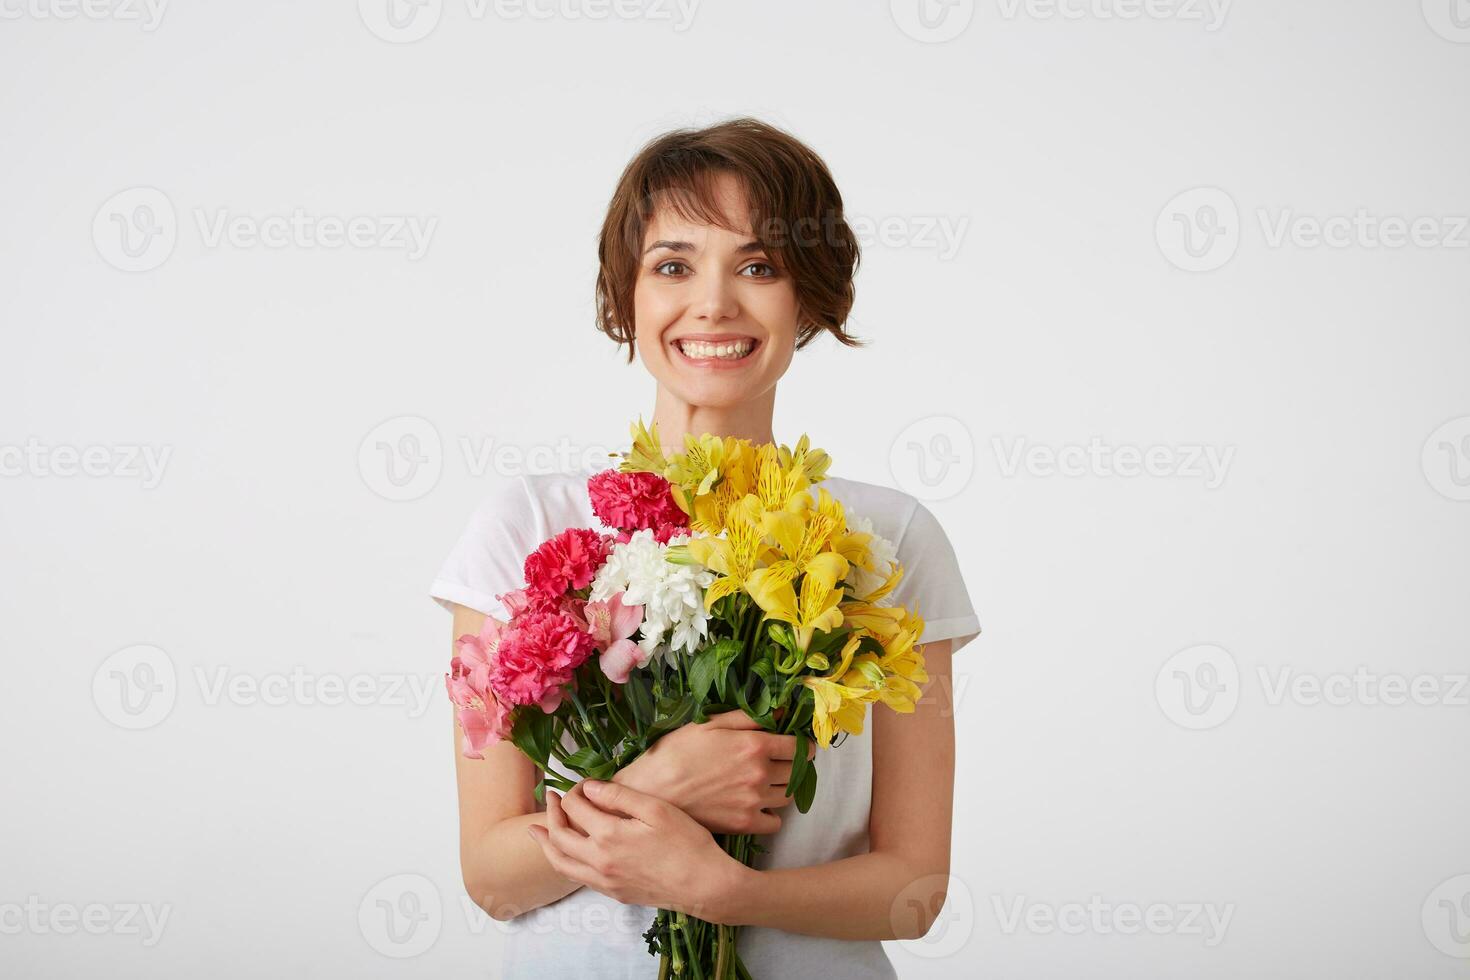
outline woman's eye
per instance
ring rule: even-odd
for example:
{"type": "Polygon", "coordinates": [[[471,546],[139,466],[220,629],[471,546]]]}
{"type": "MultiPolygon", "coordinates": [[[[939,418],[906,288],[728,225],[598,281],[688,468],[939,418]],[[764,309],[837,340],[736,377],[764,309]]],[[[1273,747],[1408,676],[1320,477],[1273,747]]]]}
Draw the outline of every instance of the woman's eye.
{"type": "Polygon", "coordinates": [[[677,276],[685,274],[687,267],[683,262],[675,260],[671,260],[657,265],[654,271],[658,274],[662,275],[677,276]]]}
{"type": "Polygon", "coordinates": [[[749,265],[742,269],[742,273],[754,278],[770,278],[776,276],[776,271],[774,267],[767,263],[761,263],[757,262],[749,265]]]}

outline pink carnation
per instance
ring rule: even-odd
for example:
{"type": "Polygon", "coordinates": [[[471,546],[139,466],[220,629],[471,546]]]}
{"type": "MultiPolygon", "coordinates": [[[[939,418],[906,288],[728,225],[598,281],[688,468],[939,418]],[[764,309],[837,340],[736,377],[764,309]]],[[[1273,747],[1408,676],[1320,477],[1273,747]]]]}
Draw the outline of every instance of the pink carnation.
{"type": "Polygon", "coordinates": [[[547,713],[554,711],[561,701],[563,687],[572,681],[574,673],[594,651],[594,639],[577,619],[565,613],[532,611],[526,614],[501,640],[490,676],[490,685],[496,697],[506,705],[537,705],[547,713]]]}
{"type": "Polygon", "coordinates": [[[669,482],[656,474],[644,472],[626,472],[610,469],[594,475],[588,480],[588,491],[594,513],[604,525],[626,532],[647,529],[654,529],[662,544],[666,543],[669,537],[687,527],[688,518],[673,498],[669,482]]]}
{"type": "Polygon", "coordinates": [[[610,550],[612,538],[589,529],[570,528],[546,541],[525,560],[524,571],[529,590],[544,598],[559,598],[570,590],[581,589],[589,585],[610,550]]]}

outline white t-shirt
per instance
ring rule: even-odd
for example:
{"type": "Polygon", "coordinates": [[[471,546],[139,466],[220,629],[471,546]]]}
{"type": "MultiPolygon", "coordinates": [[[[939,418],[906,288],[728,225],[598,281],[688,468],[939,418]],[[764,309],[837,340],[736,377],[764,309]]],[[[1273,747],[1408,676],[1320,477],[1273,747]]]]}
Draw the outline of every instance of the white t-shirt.
{"type": "MultiPolygon", "coordinates": [[[[523,586],[523,558],[547,538],[569,527],[605,529],[593,515],[585,486],[589,471],[507,478],[498,483],[475,513],[432,585],[431,596],[447,607],[454,602],[504,620],[507,612],[495,596],[523,586]]],[[[656,977],[658,964],[641,938],[655,914],[651,907],[622,905],[585,886],[556,902],[516,918],[508,925],[502,976],[508,980],[574,978],[624,980],[656,977]]],[[[852,515],[869,518],[876,533],[894,543],[906,573],[892,596],[895,605],[916,606],[927,622],[922,642],[952,639],[955,652],[978,634],[979,625],[950,542],[935,516],[911,495],[890,488],[830,476],[820,484],[841,501],[852,515]]],[[[780,832],[757,841],[768,850],[753,862],[759,869],[809,866],[867,852],[872,773],[871,718],[862,736],[849,736],[841,745],[817,753],[818,789],[808,814],[784,807],[780,832]]],[[[896,976],[880,942],[827,939],[767,928],[743,927],[737,948],[755,980],[824,976],[852,980],[885,980],[896,976]]]]}

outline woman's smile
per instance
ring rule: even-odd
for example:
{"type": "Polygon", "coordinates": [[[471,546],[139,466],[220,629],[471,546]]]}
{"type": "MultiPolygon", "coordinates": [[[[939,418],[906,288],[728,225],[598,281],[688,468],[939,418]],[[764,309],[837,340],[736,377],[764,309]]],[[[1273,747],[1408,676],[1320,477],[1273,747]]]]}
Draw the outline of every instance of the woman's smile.
{"type": "Polygon", "coordinates": [[[744,367],[760,344],[759,339],[735,333],[699,333],[683,335],[672,340],[670,346],[677,356],[676,360],[698,368],[721,369],[744,367]]]}

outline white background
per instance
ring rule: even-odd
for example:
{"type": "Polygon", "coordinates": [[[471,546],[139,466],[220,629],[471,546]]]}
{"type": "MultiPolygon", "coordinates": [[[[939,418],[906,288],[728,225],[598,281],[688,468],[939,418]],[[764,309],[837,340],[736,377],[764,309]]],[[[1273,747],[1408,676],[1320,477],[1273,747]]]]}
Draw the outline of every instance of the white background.
{"type": "Polygon", "coordinates": [[[644,141],[669,128],[749,113],[791,130],[826,158],[867,238],[853,322],[871,348],[803,351],[780,390],[777,435],[811,434],[846,474],[925,496],[955,541],[985,632],[957,661],[959,764],[951,905],[935,941],[891,947],[901,977],[1462,977],[1470,951],[1466,690],[1470,523],[1470,262],[1467,185],[1470,12],[1463,1],[1243,0],[1220,12],[1195,2],[927,3],[928,29],[910,4],[705,0],[692,10],[626,0],[621,18],[545,0],[526,8],[432,1],[395,32],[382,1],[167,4],[160,19],[110,1],[0,0],[0,338],[0,615],[3,625],[0,973],[40,977],[495,976],[499,926],[466,912],[459,876],[449,711],[441,689],[450,623],[425,590],[488,481],[546,447],[611,448],[652,404],[650,380],[591,328],[595,235],[619,169],[644,141]],[[244,230],[298,211],[310,221],[435,222],[422,256],[383,242],[334,247],[310,234],[275,247],[209,235],[221,215],[244,230]],[[1049,930],[1044,915],[1087,902],[1229,909],[1229,925],[1122,934],[1116,912],[1049,930]],[[1077,452],[1095,439],[1103,449],[1163,447],[1154,473],[1129,476],[1077,452]],[[1384,676],[1439,691],[1425,703],[1381,704],[1384,676]],[[1313,244],[1311,227],[1363,211],[1339,245],[1313,244]],[[1307,674],[1343,695],[1330,704],[1276,685],[1307,674]],[[121,910],[131,904],[169,915],[156,942],[121,910]],[[1377,234],[1422,217],[1420,243],[1387,248],[1377,234]],[[384,916],[417,898],[425,919],[388,936],[384,916]],[[1230,456],[1215,478],[1188,459],[1205,449],[1230,456]],[[336,684],[360,684],[358,703],[322,704],[336,684]],[[155,480],[128,455],[168,453],[155,480]],[[64,449],[95,449],[88,476],[64,449]],[[95,903],[96,936],[71,920],[95,903]],[[1051,470],[1046,452],[1082,465],[1051,470]]]}

